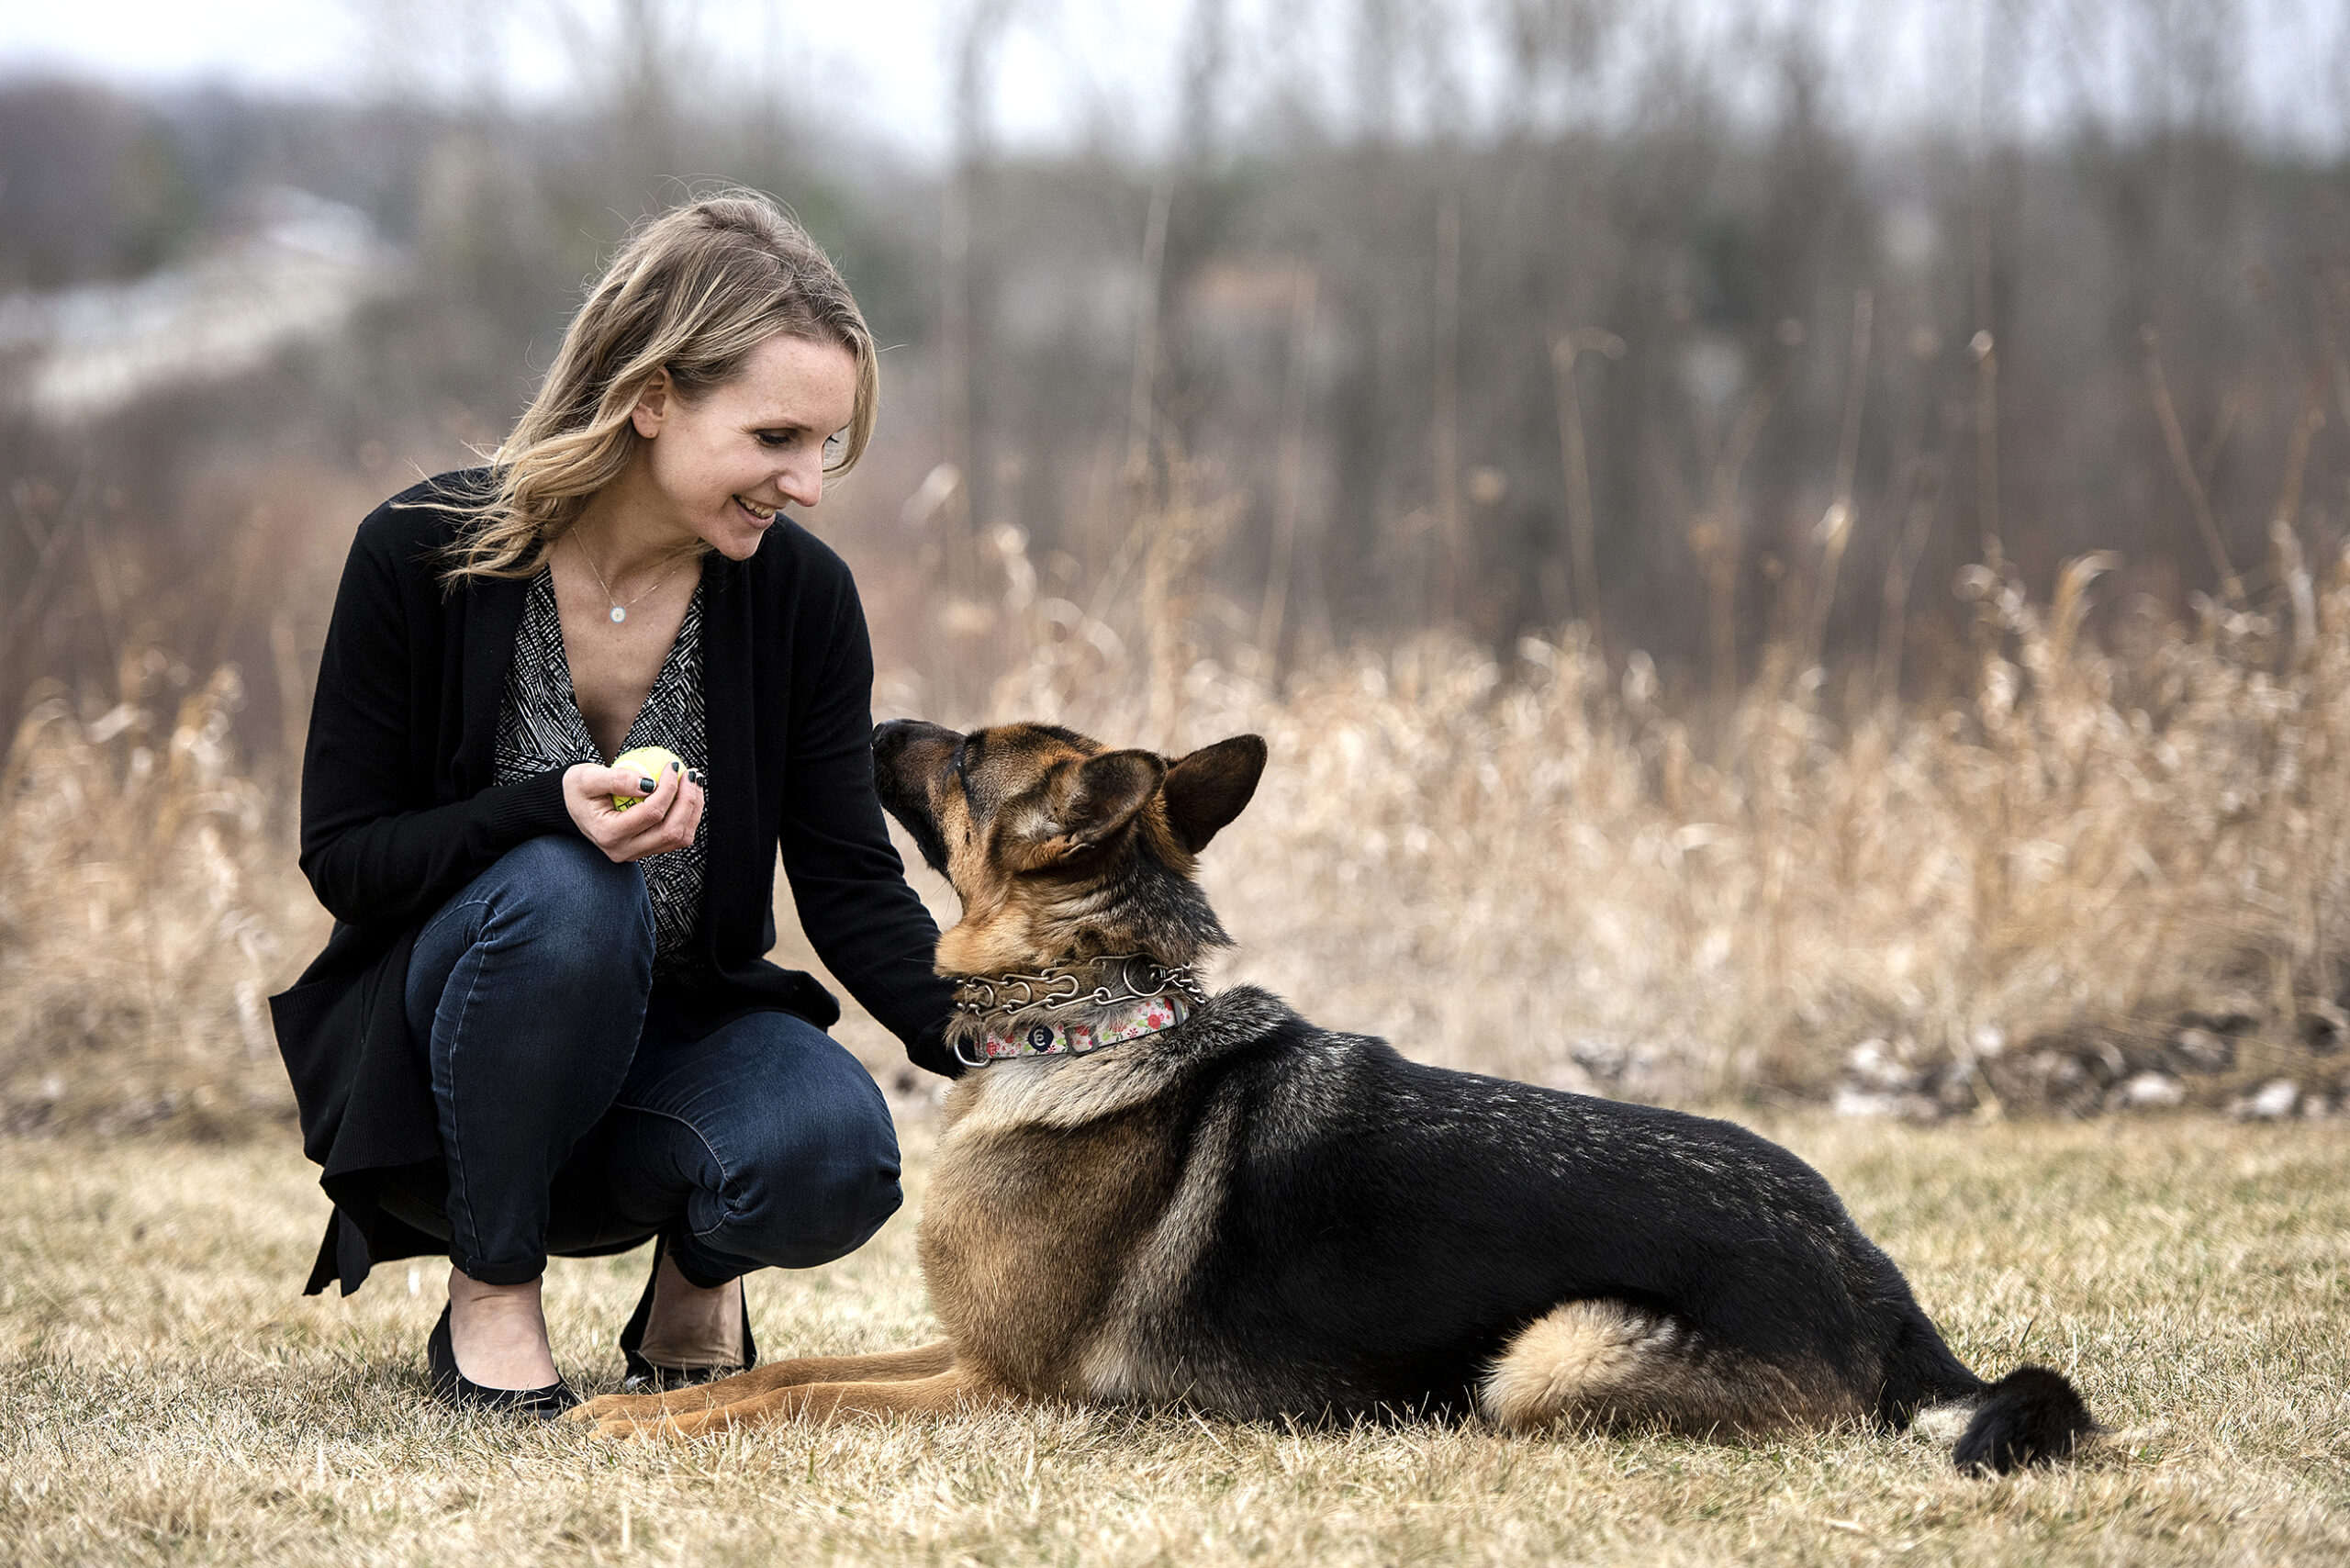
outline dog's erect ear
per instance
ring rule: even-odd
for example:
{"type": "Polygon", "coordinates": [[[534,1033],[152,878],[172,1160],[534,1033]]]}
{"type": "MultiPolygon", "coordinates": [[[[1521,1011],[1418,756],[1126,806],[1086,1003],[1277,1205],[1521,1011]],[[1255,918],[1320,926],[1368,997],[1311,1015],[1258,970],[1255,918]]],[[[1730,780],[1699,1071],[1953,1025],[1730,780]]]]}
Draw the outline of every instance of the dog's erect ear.
{"type": "Polygon", "coordinates": [[[1168,769],[1163,789],[1169,824],[1186,850],[1196,855],[1218,832],[1236,818],[1252,797],[1269,756],[1266,743],[1256,734],[1241,734],[1197,750],[1173,763],[1168,769]]]}
{"type": "Polygon", "coordinates": [[[1158,755],[1138,749],[1105,753],[1056,767],[1046,794],[1051,822],[1046,837],[1033,846],[1024,858],[1028,869],[1048,865],[1102,843],[1130,824],[1160,787],[1167,775],[1167,765],[1158,755]]]}

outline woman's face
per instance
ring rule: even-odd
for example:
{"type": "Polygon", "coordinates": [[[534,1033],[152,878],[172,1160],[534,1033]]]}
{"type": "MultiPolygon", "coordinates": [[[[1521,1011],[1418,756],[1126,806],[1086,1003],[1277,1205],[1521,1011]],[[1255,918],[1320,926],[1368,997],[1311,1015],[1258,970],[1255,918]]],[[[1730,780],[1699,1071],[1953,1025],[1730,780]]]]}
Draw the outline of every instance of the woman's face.
{"type": "Polygon", "coordinates": [[[636,431],[646,440],[640,455],[665,523],[737,561],[751,556],[785,504],[812,508],[822,498],[826,445],[854,416],[856,365],[852,352],[841,345],[778,334],[754,350],[736,376],[699,398],[682,398],[666,377],[648,389],[632,414],[636,431]]]}

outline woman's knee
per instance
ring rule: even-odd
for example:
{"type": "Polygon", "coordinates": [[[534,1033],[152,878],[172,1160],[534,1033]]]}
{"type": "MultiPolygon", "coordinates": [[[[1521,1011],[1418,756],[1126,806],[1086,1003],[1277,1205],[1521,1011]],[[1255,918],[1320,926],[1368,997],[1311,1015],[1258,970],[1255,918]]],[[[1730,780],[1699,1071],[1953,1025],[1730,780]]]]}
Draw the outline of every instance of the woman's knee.
{"type": "Polygon", "coordinates": [[[475,885],[488,895],[479,939],[521,956],[554,984],[585,983],[599,990],[619,981],[648,982],[655,937],[651,902],[639,867],[613,862],[586,839],[544,834],[509,850],[475,885]]]}
{"type": "Polygon", "coordinates": [[[742,1132],[745,1158],[729,1174],[723,1222],[708,1241],[726,1251],[772,1266],[804,1268],[832,1261],[861,1247],[903,1204],[899,1151],[887,1106],[860,1067],[856,1069],[867,1094],[835,1094],[821,1108],[802,1098],[787,1113],[778,1108],[758,1115],[742,1132]]]}
{"type": "MultiPolygon", "coordinates": [[[[654,937],[649,898],[638,868],[612,863],[585,840],[550,834],[538,836],[509,851],[450,900],[419,935],[410,960],[406,998],[410,1025],[423,1037],[454,1000],[468,1013],[484,1002],[500,998],[547,1020],[616,1018],[642,1006],[650,986],[654,937]]],[[[632,1053],[636,1032],[629,1028],[624,1045],[632,1053]]]]}
{"type": "Polygon", "coordinates": [[[485,876],[496,878],[543,919],[570,924],[615,939],[629,935],[640,925],[649,940],[651,930],[650,899],[640,866],[613,861],[588,839],[569,834],[544,834],[525,841],[501,857],[485,876]]]}
{"type": "Polygon", "coordinates": [[[763,1212],[764,1222],[739,1226],[744,1235],[728,1237],[730,1248],[774,1267],[810,1268],[831,1262],[859,1249],[902,1206],[902,1193],[895,1165],[869,1162],[835,1167],[794,1182],[785,1205],[771,1205],[763,1212]]]}

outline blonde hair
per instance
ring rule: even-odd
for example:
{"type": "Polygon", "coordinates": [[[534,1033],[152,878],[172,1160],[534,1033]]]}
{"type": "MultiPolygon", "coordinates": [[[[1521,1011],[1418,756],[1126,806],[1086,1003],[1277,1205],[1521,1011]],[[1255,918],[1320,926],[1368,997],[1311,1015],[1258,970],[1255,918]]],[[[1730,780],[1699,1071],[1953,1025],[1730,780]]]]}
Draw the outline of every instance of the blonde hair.
{"type": "Polygon", "coordinates": [[[747,190],[730,190],[669,211],[639,226],[592,289],[568,328],[539,393],[491,459],[492,492],[471,508],[472,519],[452,547],[443,585],[453,589],[468,578],[530,577],[598,491],[620,475],[642,441],[631,415],[644,390],[665,369],[681,398],[703,396],[734,376],[754,349],[778,333],[844,346],[856,362],[854,409],[842,453],[825,472],[845,473],[859,460],[871,438],[878,405],[878,360],[872,335],[838,270],[802,229],[766,196],[747,190]]]}

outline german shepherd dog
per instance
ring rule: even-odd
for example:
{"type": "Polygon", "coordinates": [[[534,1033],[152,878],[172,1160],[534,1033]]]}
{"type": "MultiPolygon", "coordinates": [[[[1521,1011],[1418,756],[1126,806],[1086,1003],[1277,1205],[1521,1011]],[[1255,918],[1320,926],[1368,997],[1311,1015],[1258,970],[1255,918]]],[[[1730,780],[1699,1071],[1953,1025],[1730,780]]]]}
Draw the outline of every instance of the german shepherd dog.
{"type": "Polygon", "coordinates": [[[569,1414],[610,1436],[693,1435],[781,1419],[965,1411],[1036,1402],[1181,1406],[1242,1419],[1479,1416],[1509,1431],[1573,1425],[1748,1439],[1855,1422],[1954,1433],[1960,1468],[2000,1472],[2065,1455],[2097,1427],[2074,1387],[2055,1371],[2029,1365],[1988,1384],[1955,1358],[1889,1258],[1861,1233],[1824,1178],[1785,1150],[1733,1124],[1419,1065],[1378,1039],[1322,1030],[1253,986],[1205,995],[1189,966],[1229,940],[1194,880],[1197,856],[1252,797],[1267,756],[1261,739],[1242,734],[1172,761],[1041,724],[960,733],[901,721],[875,732],[880,800],[960,895],[962,916],[937,945],[938,971],[961,981],[951,1043],[975,1067],[950,1090],[918,1248],[943,1341],[902,1353],[787,1361],[667,1395],[603,1396],[569,1414]]]}

